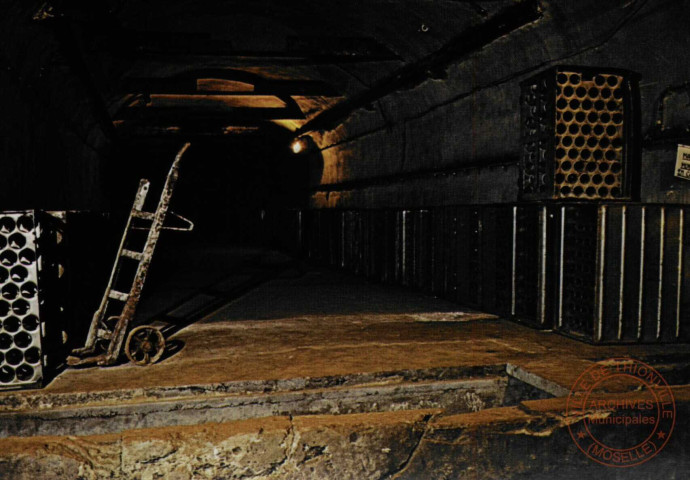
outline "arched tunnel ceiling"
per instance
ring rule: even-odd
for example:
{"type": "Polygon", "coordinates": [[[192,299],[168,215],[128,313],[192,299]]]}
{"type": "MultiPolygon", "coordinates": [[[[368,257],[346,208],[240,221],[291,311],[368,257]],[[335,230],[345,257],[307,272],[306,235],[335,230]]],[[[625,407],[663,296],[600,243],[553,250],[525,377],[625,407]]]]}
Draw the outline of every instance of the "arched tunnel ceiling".
{"type": "MultiPolygon", "coordinates": [[[[509,10],[526,5],[526,0],[346,0],[337,2],[274,0],[240,1],[235,0],[165,1],[114,0],[98,2],[77,0],[50,0],[33,18],[54,27],[66,49],[73,51],[71,63],[77,73],[92,85],[93,100],[101,105],[102,117],[117,134],[134,137],[157,135],[220,135],[249,132],[277,124],[295,132],[319,117],[333,116],[335,112],[366,106],[391,89],[400,88],[425,76],[439,75],[445,63],[465,53],[463,46],[482,48],[474,40],[487,33],[480,29],[486,25],[498,31],[519,27],[530,19],[529,15],[510,26],[513,19],[526,12],[509,10]]],[[[537,9],[535,0],[527,8],[533,13],[537,9]]]]}

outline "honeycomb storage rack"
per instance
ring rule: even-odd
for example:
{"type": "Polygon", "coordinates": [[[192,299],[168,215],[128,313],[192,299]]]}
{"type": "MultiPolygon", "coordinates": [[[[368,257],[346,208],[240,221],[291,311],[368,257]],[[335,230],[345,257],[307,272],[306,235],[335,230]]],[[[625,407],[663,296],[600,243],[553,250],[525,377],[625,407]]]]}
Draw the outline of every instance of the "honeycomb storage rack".
{"type": "Polygon", "coordinates": [[[638,140],[638,76],[632,72],[614,69],[566,66],[559,66],[547,70],[521,83],[521,142],[519,191],[521,200],[575,199],[580,200],[611,200],[634,199],[637,195],[639,179],[638,140]]]}
{"type": "Polygon", "coordinates": [[[51,261],[58,257],[53,253],[61,238],[55,227],[57,218],[45,212],[29,211],[0,213],[0,390],[40,387],[46,375],[46,369],[51,369],[52,351],[61,341],[52,337],[53,332],[61,329],[61,309],[58,304],[58,291],[56,287],[62,271],[58,263],[51,261]]]}

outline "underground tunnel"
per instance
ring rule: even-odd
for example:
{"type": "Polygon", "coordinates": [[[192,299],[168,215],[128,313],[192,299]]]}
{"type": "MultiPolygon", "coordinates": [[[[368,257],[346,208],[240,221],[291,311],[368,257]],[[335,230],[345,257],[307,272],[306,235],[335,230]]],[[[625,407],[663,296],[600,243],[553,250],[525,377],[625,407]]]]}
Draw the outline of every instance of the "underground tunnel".
{"type": "Polygon", "coordinates": [[[484,0],[258,1],[7,0],[0,23],[0,479],[409,479],[686,478],[690,395],[690,3],[686,0],[575,1],[559,0],[484,0]]]}

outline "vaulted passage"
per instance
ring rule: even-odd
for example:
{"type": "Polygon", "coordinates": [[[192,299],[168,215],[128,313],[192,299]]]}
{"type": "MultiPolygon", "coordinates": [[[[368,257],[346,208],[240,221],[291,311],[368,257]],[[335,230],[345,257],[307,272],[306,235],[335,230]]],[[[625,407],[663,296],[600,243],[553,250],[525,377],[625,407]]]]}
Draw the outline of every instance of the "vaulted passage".
{"type": "Polygon", "coordinates": [[[688,1],[502,0],[241,1],[7,0],[0,25],[0,478],[374,478],[679,478],[687,468],[690,343],[690,12],[688,1]]]}

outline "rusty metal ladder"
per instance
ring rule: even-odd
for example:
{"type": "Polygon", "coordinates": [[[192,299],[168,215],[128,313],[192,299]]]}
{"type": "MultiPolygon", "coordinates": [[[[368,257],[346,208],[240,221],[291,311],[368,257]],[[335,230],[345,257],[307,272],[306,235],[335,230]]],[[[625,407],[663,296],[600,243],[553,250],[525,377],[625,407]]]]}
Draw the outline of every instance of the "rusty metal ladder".
{"type": "MultiPolygon", "coordinates": [[[[116,362],[120,355],[129,324],[134,316],[158,239],[162,230],[170,227],[163,227],[168,210],[171,197],[179,175],[180,160],[190,144],[186,143],[178,152],[168,174],[155,212],[145,212],[143,208],[150,185],[148,180],[142,178],[126,224],[109,281],[99,307],[93,315],[85,346],[73,350],[67,361],[68,366],[99,365],[110,365],[116,362]],[[118,291],[114,287],[120,281],[122,264],[128,261],[138,262],[129,292],[118,291]],[[132,230],[143,230],[148,231],[142,252],[125,248],[128,238],[132,230]],[[112,302],[123,304],[119,315],[105,316],[112,302]],[[136,219],[151,223],[145,227],[135,227],[136,219]],[[107,341],[107,347],[102,347],[107,341]]],[[[177,230],[190,230],[193,226],[187,219],[177,216],[188,223],[189,228],[171,228],[177,230]]]]}

